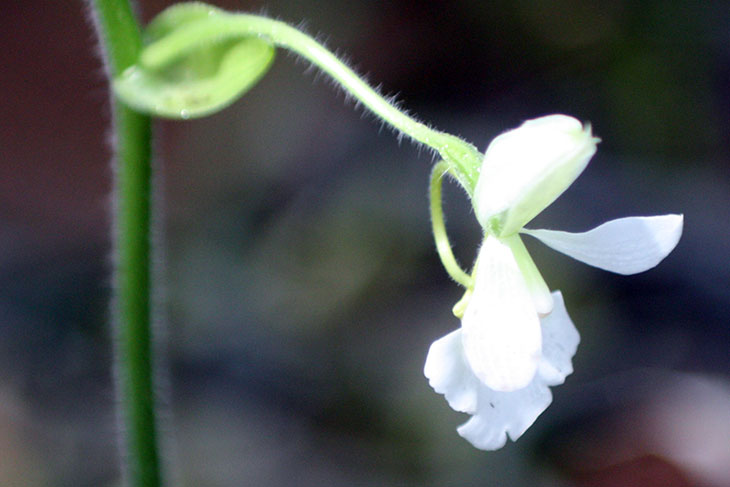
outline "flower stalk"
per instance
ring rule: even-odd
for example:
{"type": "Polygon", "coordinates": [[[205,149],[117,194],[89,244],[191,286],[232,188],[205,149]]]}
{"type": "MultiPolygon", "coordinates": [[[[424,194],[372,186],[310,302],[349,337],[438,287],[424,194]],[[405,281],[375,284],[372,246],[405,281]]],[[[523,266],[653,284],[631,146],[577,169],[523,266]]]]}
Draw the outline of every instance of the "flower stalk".
{"type": "Polygon", "coordinates": [[[432,224],[432,230],[438,254],[447,273],[458,283],[467,288],[473,287],[473,278],[465,271],[460,266],[456,260],[449,242],[445,226],[442,204],[442,190],[443,178],[449,174],[449,165],[444,160],[436,164],[432,170],[429,187],[430,199],[430,208],[432,224]]]}
{"type": "Polygon", "coordinates": [[[219,42],[223,39],[239,37],[255,37],[263,39],[278,47],[289,49],[317,66],[360,103],[380,118],[408,137],[435,150],[440,156],[454,165],[460,180],[468,181],[472,190],[477,178],[477,170],[481,162],[481,155],[477,149],[455,136],[435,130],[414,119],[378,93],[336,56],[310,36],[284,22],[257,15],[224,13],[202,22],[197,22],[174,32],[145,49],[140,59],[141,65],[150,69],[158,69],[183,52],[193,49],[207,39],[219,42]],[[474,156],[471,164],[465,163],[465,156],[474,156]]]}
{"type": "Polygon", "coordinates": [[[435,151],[449,166],[453,175],[471,196],[474,191],[483,155],[471,144],[453,135],[436,130],[410,116],[368,84],[334,54],[310,36],[284,22],[257,15],[226,12],[215,7],[200,3],[181,3],[173,6],[160,14],[147,28],[147,44],[142,51],[138,63],[115,80],[116,93],[129,104],[142,111],[159,116],[184,119],[207,115],[225,107],[250,88],[267,69],[271,59],[262,43],[292,51],[323,71],[351,97],[404,136],[435,151]],[[195,66],[202,53],[211,54],[213,49],[220,60],[218,73],[228,73],[229,65],[239,65],[238,74],[224,77],[196,71],[195,66]],[[244,43],[261,58],[259,63],[252,61],[252,56],[234,63],[235,50],[245,48],[244,43]],[[231,78],[237,76],[243,81],[237,89],[231,89],[231,78]],[[186,73],[187,77],[175,78],[175,71],[186,73]],[[220,90],[213,90],[211,82],[220,90]]]}

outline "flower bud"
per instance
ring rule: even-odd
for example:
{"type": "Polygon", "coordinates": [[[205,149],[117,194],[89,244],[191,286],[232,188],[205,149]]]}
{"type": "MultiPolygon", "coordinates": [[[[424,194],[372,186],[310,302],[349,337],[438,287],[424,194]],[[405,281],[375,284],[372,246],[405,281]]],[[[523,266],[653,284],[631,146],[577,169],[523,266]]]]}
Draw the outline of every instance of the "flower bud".
{"type": "Polygon", "coordinates": [[[584,127],[577,119],[564,115],[551,115],[525,122],[519,127],[496,137],[489,146],[484,157],[474,195],[474,205],[477,218],[485,230],[497,236],[508,236],[517,232],[565,191],[585,168],[595,152],[599,139],[592,136],[590,126],[584,127]]]}

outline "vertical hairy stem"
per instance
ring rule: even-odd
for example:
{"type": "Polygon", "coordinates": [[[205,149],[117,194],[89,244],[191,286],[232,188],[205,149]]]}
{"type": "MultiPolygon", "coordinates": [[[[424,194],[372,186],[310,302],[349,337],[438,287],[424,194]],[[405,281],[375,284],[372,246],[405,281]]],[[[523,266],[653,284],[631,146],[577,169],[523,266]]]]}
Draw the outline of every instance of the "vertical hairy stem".
{"type": "MultiPolygon", "coordinates": [[[[151,325],[150,218],[151,184],[151,126],[149,118],[131,110],[112,96],[113,127],[115,144],[114,233],[115,266],[114,271],[114,309],[116,325],[115,353],[117,361],[117,389],[121,402],[121,414],[124,423],[125,481],[131,487],[160,487],[161,481],[154,394],[151,325]]],[[[128,0],[89,0],[106,63],[107,73],[111,79],[136,62],[142,45],[140,29],[128,0]]]]}

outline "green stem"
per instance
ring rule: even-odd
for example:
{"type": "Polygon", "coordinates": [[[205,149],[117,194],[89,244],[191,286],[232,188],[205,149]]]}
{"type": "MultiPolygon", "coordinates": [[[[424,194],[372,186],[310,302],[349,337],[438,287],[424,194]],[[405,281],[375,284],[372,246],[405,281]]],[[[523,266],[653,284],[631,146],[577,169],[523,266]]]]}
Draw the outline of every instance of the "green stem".
{"type": "MultiPolygon", "coordinates": [[[[161,486],[160,459],[158,449],[153,376],[151,327],[150,216],[151,172],[151,123],[148,117],[131,110],[113,97],[112,104],[115,141],[115,227],[114,312],[118,321],[115,341],[117,366],[117,389],[120,396],[125,435],[125,478],[128,485],[135,487],[157,487],[161,486]]],[[[91,0],[96,28],[103,47],[110,80],[137,61],[142,45],[140,29],[128,0],[91,0]]]]}
{"type": "Polygon", "coordinates": [[[431,174],[430,183],[430,207],[433,232],[438,254],[448,274],[458,283],[468,289],[473,286],[473,278],[460,267],[456,260],[451,248],[446,231],[443,215],[442,204],[442,186],[443,178],[449,171],[449,166],[445,161],[441,161],[434,166],[431,174]]]}
{"type": "Polygon", "coordinates": [[[360,103],[402,133],[435,150],[451,167],[455,176],[471,196],[475,186],[482,157],[476,148],[458,137],[435,130],[409,116],[373,89],[342,61],[311,37],[283,22],[259,16],[246,14],[223,14],[204,21],[193,22],[146,47],[140,60],[142,66],[154,70],[166,65],[197,48],[206,41],[219,42],[229,39],[252,36],[261,38],[277,46],[291,50],[314,64],[330,76],[360,103]]]}

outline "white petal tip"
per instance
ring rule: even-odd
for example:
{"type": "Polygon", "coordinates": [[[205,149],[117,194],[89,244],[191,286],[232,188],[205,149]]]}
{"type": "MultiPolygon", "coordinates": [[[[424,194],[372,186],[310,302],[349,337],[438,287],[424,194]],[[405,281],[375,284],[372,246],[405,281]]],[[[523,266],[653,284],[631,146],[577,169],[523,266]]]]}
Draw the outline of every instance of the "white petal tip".
{"type": "Polygon", "coordinates": [[[520,438],[552,401],[552,395],[548,387],[540,377],[536,377],[527,387],[513,392],[501,392],[491,391],[485,388],[480,391],[478,411],[472,418],[457,429],[458,433],[478,449],[487,450],[496,450],[505,445],[508,436],[513,442],[520,438]]]}
{"type": "Polygon", "coordinates": [[[487,429],[475,418],[473,418],[457,428],[458,434],[471,443],[477,449],[488,451],[493,451],[502,448],[506,443],[507,439],[507,435],[505,431],[494,432],[487,429]]]}
{"type": "Polygon", "coordinates": [[[628,275],[639,273],[649,270],[656,266],[670,254],[677,246],[683,231],[683,214],[669,214],[660,216],[646,217],[637,217],[637,220],[641,221],[643,228],[634,232],[637,244],[645,247],[643,259],[636,259],[633,266],[618,273],[628,275]]]}
{"type": "Polygon", "coordinates": [[[575,233],[547,230],[526,230],[522,232],[537,238],[550,247],[585,263],[609,271],[624,275],[630,275],[646,271],[658,265],[676,246],[681,238],[683,227],[683,214],[670,214],[661,216],[620,218],[603,224],[587,232],[575,233]]]}
{"type": "Polygon", "coordinates": [[[428,380],[431,387],[439,394],[443,394],[451,407],[457,411],[473,414],[476,410],[478,381],[469,368],[464,358],[461,340],[461,330],[456,330],[434,342],[430,347],[424,367],[424,374],[428,380]]]}
{"type": "Polygon", "coordinates": [[[662,219],[663,228],[657,228],[658,237],[662,239],[659,243],[665,256],[669,254],[677,245],[683,232],[683,214],[670,214],[653,218],[662,219]]]}

